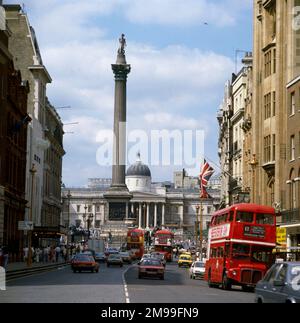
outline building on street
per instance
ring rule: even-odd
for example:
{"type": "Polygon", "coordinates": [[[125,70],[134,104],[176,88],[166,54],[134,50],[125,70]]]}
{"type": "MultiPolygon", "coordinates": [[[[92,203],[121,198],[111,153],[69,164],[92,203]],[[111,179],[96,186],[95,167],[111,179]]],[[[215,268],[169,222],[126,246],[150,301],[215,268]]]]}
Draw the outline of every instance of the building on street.
{"type": "Polygon", "coordinates": [[[29,86],[23,74],[16,68],[13,60],[13,56],[9,49],[12,39],[10,30],[6,23],[6,16],[4,8],[0,4],[0,243],[8,246],[10,254],[10,261],[21,260],[24,239],[23,232],[18,230],[18,222],[24,220],[26,204],[25,188],[27,137],[27,127],[30,119],[27,113],[27,98],[29,90],[29,86]]]}

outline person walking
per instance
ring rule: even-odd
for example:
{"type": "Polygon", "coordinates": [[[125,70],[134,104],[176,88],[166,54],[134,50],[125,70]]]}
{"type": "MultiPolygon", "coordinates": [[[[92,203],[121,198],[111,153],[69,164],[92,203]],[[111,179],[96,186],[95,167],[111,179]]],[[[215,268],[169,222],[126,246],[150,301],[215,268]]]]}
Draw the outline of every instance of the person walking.
{"type": "Polygon", "coordinates": [[[61,251],[61,249],[58,245],[55,249],[56,262],[60,261],[59,260],[59,256],[61,251]]]}
{"type": "Polygon", "coordinates": [[[27,248],[29,247],[24,247],[23,250],[24,262],[27,262],[29,249],[27,248]]]}
{"type": "Polygon", "coordinates": [[[9,254],[8,248],[7,246],[3,246],[2,249],[2,259],[3,257],[2,264],[3,262],[2,266],[5,270],[7,269],[9,254]]]}

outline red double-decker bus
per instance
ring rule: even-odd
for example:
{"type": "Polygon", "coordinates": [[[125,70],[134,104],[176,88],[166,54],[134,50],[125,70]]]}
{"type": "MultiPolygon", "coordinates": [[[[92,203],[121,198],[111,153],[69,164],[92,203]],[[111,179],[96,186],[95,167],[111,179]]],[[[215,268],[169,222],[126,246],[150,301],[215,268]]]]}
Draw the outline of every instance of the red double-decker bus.
{"type": "Polygon", "coordinates": [[[155,233],[154,238],[154,242],[155,252],[165,253],[165,258],[168,262],[172,262],[173,258],[173,246],[174,236],[173,232],[172,232],[168,230],[160,230],[155,233]]]}
{"type": "Polygon", "coordinates": [[[272,207],[261,206],[253,204],[239,204],[217,212],[212,217],[208,239],[208,247],[205,277],[210,287],[222,284],[223,289],[230,290],[232,285],[240,285],[245,290],[253,289],[257,282],[262,279],[264,275],[273,262],[272,250],[276,247],[276,218],[275,211],[272,207]]]}
{"type": "Polygon", "coordinates": [[[132,252],[132,257],[135,259],[141,259],[144,253],[144,231],[140,229],[132,229],[127,232],[127,250],[132,252]]]}

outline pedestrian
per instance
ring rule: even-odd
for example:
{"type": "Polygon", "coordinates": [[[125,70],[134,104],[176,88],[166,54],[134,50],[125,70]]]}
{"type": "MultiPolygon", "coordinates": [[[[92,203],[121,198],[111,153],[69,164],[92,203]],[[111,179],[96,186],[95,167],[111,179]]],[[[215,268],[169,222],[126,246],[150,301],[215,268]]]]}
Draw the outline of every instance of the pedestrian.
{"type": "Polygon", "coordinates": [[[2,259],[3,257],[2,263],[2,267],[6,270],[7,268],[9,255],[8,248],[7,246],[3,246],[2,249],[2,259]]]}
{"type": "Polygon", "coordinates": [[[24,262],[27,262],[29,249],[27,248],[29,247],[24,247],[23,250],[24,262]]]}
{"type": "Polygon", "coordinates": [[[41,251],[39,247],[37,247],[35,251],[35,262],[38,263],[39,263],[40,259],[40,257],[41,251]]]}
{"type": "Polygon", "coordinates": [[[60,261],[59,260],[59,256],[61,251],[61,249],[58,245],[55,249],[55,254],[56,262],[60,261]]]}

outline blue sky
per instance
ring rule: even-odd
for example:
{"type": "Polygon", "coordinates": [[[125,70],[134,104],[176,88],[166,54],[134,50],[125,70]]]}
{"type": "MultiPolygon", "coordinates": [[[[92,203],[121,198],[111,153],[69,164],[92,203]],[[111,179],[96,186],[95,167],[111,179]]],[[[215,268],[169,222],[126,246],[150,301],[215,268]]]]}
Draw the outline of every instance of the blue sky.
{"type": "MultiPolygon", "coordinates": [[[[47,91],[50,101],[57,107],[71,105],[73,109],[65,110],[58,110],[64,123],[79,122],[79,125],[65,126],[64,130],[75,134],[65,134],[64,143],[66,153],[63,166],[63,182],[68,186],[85,186],[88,177],[111,177],[110,167],[100,167],[96,161],[96,153],[99,146],[99,131],[112,128],[113,118],[114,82],[110,64],[115,62],[120,34],[125,33],[127,41],[126,56],[133,69],[128,79],[128,130],[141,129],[148,131],[155,129],[180,130],[190,130],[203,129],[205,133],[205,155],[218,163],[217,149],[218,127],[216,116],[224,91],[224,84],[235,68],[235,49],[252,51],[252,0],[92,0],[88,1],[76,0],[22,0],[31,23],[37,34],[43,60],[53,80],[47,91]]],[[[173,180],[173,171],[186,165],[159,167],[150,165],[153,181],[173,180]]],[[[3,3],[19,3],[12,0],[3,3]]]]}

